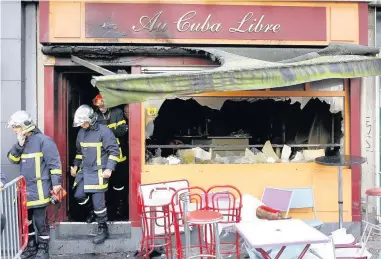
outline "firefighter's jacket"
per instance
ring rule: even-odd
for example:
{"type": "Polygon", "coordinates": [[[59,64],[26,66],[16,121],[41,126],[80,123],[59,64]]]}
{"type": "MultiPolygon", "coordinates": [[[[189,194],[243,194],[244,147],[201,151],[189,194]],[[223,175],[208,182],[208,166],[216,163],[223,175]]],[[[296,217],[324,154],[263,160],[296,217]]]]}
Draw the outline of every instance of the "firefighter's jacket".
{"type": "Polygon", "coordinates": [[[105,192],[108,187],[108,179],[103,179],[103,170],[108,169],[114,171],[117,163],[118,163],[120,154],[118,145],[115,137],[113,133],[110,129],[103,125],[97,123],[87,129],[80,129],[78,134],[76,143],[77,151],[74,163],[75,166],[82,167],[82,171],[83,175],[85,192],[89,193],[100,192],[105,192]]]}
{"type": "Polygon", "coordinates": [[[27,188],[27,204],[28,208],[45,207],[50,201],[52,185],[62,185],[62,174],[60,156],[56,145],[50,137],[44,135],[37,128],[33,131],[31,136],[27,136],[24,145],[20,146],[18,143],[14,145],[7,155],[11,163],[20,164],[20,169],[21,175],[25,177],[27,188]]]}
{"type": "Polygon", "coordinates": [[[119,146],[120,156],[118,162],[123,162],[127,160],[127,156],[128,146],[127,142],[128,138],[128,127],[126,123],[122,109],[118,108],[111,108],[104,114],[99,111],[97,113],[97,122],[100,124],[105,125],[112,130],[116,138],[116,140],[119,146]]]}

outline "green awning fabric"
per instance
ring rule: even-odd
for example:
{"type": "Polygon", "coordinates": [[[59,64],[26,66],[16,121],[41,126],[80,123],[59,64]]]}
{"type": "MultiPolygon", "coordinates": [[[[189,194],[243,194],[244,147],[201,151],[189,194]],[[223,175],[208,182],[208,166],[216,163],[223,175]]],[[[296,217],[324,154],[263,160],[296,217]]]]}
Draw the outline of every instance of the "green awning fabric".
{"type": "Polygon", "coordinates": [[[216,49],[202,48],[182,48],[188,51],[203,53],[206,57],[218,63],[221,67],[195,72],[173,72],[154,74],[95,76],[93,82],[103,96],[106,106],[111,107],[127,103],[143,102],[152,99],[159,99],[210,92],[215,92],[249,90],[255,90],[288,86],[331,78],[354,78],[381,75],[381,59],[376,57],[380,50],[373,48],[359,45],[345,44],[333,44],[324,49],[306,54],[289,60],[274,62],[262,61],[233,54],[216,49]]]}

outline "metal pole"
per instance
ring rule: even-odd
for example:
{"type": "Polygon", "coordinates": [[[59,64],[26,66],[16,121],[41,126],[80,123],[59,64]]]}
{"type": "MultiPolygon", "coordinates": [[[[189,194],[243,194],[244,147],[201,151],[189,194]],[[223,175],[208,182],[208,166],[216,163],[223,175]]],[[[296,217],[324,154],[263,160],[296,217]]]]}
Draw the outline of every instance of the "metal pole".
{"type": "MultiPolygon", "coordinates": [[[[375,110],[375,132],[373,136],[375,137],[375,147],[374,154],[376,154],[375,159],[375,173],[376,171],[375,180],[375,187],[381,187],[380,182],[380,163],[381,163],[379,155],[380,153],[380,139],[377,137],[380,136],[380,77],[376,75],[375,82],[375,105],[376,109],[375,110]]],[[[374,21],[375,27],[374,25],[375,42],[375,46],[379,48],[381,45],[378,41],[379,39],[379,33],[377,33],[377,29],[381,24],[377,23],[377,13],[379,9],[377,6],[374,13],[374,21]]],[[[376,215],[380,215],[381,213],[380,199],[376,198],[376,215]]],[[[380,221],[380,216],[377,216],[377,220],[380,221]]],[[[379,53],[376,57],[380,57],[379,53]]]]}
{"type": "Polygon", "coordinates": [[[213,223],[213,228],[215,239],[215,257],[216,259],[220,259],[221,258],[220,251],[220,240],[218,228],[219,223],[213,223]]]}
{"type": "Polygon", "coordinates": [[[185,259],[188,259],[190,256],[190,233],[189,226],[187,221],[188,207],[188,202],[190,193],[186,192],[182,194],[181,195],[181,200],[183,203],[183,217],[184,225],[185,243],[185,259]]]}
{"type": "Polygon", "coordinates": [[[339,208],[339,229],[342,228],[343,222],[343,206],[342,189],[342,168],[340,165],[338,168],[338,194],[339,202],[338,200],[339,208]]]}

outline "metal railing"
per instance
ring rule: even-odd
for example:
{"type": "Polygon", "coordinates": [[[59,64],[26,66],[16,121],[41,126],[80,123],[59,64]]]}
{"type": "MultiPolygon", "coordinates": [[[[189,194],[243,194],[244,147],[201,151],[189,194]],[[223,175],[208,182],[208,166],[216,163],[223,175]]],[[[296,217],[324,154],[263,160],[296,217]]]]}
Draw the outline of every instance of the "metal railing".
{"type": "Polygon", "coordinates": [[[28,226],[27,201],[26,182],[24,177],[21,176],[6,184],[0,192],[0,215],[5,218],[5,226],[0,226],[3,230],[0,234],[0,259],[8,259],[19,258],[28,241],[28,226]]]}

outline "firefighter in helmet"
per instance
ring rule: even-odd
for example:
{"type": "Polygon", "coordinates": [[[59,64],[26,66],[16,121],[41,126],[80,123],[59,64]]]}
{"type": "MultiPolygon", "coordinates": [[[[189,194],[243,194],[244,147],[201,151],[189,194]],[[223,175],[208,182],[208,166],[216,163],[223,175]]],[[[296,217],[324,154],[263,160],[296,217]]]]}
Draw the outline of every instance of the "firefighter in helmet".
{"type": "Polygon", "coordinates": [[[81,175],[82,179],[80,181],[76,180],[77,184],[76,190],[74,195],[80,204],[85,205],[90,202],[92,203],[96,220],[98,224],[98,230],[93,240],[93,244],[101,244],[108,238],[109,234],[107,224],[107,211],[105,203],[105,193],[108,188],[108,181],[114,171],[120,155],[119,148],[114,135],[110,129],[103,125],[97,124],[97,115],[89,105],[82,105],[76,111],[74,117],[73,127],[81,127],[78,133],[76,144],[77,150],[74,165],[71,169],[71,175],[76,178],[79,165],[82,171],[81,175]]]}
{"type": "Polygon", "coordinates": [[[120,154],[119,160],[115,172],[110,180],[110,184],[112,187],[111,191],[115,194],[111,196],[116,198],[111,200],[111,206],[116,209],[112,212],[118,217],[122,220],[125,215],[127,206],[127,201],[128,193],[126,193],[125,186],[128,185],[128,163],[127,159],[128,143],[128,126],[124,117],[124,113],[122,109],[117,107],[111,108],[105,107],[103,99],[101,94],[98,94],[93,100],[94,106],[98,107],[97,112],[97,122],[103,125],[105,125],[112,130],[116,138],[117,142],[119,146],[120,154]]]}
{"type": "Polygon", "coordinates": [[[58,194],[61,190],[62,178],[61,163],[59,153],[56,145],[50,137],[46,136],[35,126],[29,113],[25,111],[18,111],[11,116],[8,122],[8,128],[12,127],[17,136],[17,142],[10,150],[7,155],[11,163],[19,164],[21,175],[25,177],[27,186],[27,200],[29,227],[28,245],[21,255],[21,258],[31,258],[42,259],[49,258],[49,241],[50,239],[46,216],[47,208],[50,202],[51,192],[58,194]],[[34,229],[34,224],[36,227],[36,232],[34,229]]]}

